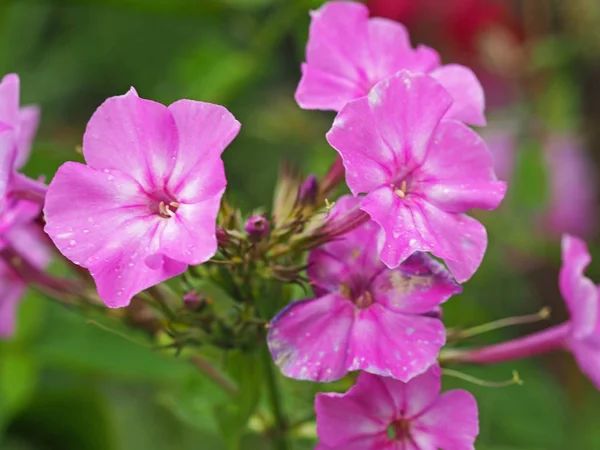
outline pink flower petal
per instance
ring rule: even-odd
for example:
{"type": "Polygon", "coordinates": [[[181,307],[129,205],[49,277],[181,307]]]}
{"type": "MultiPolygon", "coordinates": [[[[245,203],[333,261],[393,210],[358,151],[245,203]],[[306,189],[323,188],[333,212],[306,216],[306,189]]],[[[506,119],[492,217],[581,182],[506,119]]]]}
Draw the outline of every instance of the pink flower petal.
{"type": "Polygon", "coordinates": [[[165,180],[172,171],[177,155],[178,137],[176,125],[167,107],[153,101],[140,98],[132,87],[127,94],[107,99],[94,113],[87,126],[83,142],[83,151],[87,164],[96,169],[116,169],[128,174],[137,180],[147,192],[164,189],[165,180]]]}
{"type": "Polygon", "coordinates": [[[407,449],[402,442],[389,440],[386,433],[381,433],[376,436],[369,436],[355,439],[349,442],[334,446],[330,446],[325,444],[319,443],[315,448],[315,450],[407,450],[407,449]]]}
{"type": "Polygon", "coordinates": [[[168,109],[172,115],[176,125],[179,137],[179,143],[176,162],[169,179],[167,189],[182,203],[193,203],[208,199],[216,196],[220,199],[226,186],[226,182],[221,155],[224,150],[232,141],[239,132],[241,125],[227,109],[221,106],[208,103],[185,100],[181,100],[170,105],[168,109]]]}
{"type": "MultiPolygon", "coordinates": [[[[424,74],[412,74],[408,71],[402,70],[374,86],[368,96],[368,100],[372,118],[362,110],[356,111],[360,116],[354,120],[373,120],[381,139],[395,155],[396,169],[402,169],[406,172],[395,175],[402,176],[424,160],[435,129],[452,104],[452,98],[444,88],[434,79],[424,74]]],[[[355,136],[356,132],[349,129],[347,135],[351,138],[355,136]]],[[[336,148],[340,153],[344,157],[344,149],[336,148]]]]}
{"type": "Polygon", "coordinates": [[[583,338],[594,332],[600,312],[599,308],[600,296],[598,290],[592,281],[583,275],[591,260],[586,244],[578,238],[568,235],[564,235],[562,241],[562,257],[563,263],[559,277],[560,290],[569,310],[573,329],[572,333],[576,339],[583,338]]]}
{"type": "Polygon", "coordinates": [[[400,199],[389,187],[383,187],[372,192],[363,200],[362,207],[382,228],[385,234],[385,240],[381,254],[382,261],[389,267],[396,267],[415,251],[428,251],[444,260],[456,280],[461,283],[469,279],[478,268],[483,258],[487,244],[487,236],[485,228],[477,221],[465,215],[447,213],[424,201],[412,200],[410,196],[400,199]]]}
{"type": "Polygon", "coordinates": [[[567,345],[570,350],[573,354],[581,371],[586,375],[598,390],[600,390],[600,319],[595,334],[592,338],[577,340],[579,339],[570,339],[567,345]]]}
{"type": "Polygon", "coordinates": [[[452,96],[454,101],[447,114],[447,118],[454,119],[474,125],[479,126],[486,126],[486,121],[484,113],[485,103],[485,98],[483,89],[481,84],[472,70],[464,66],[456,64],[448,64],[431,71],[431,76],[437,79],[440,83],[452,96]]]}
{"type": "Polygon", "coordinates": [[[422,373],[435,362],[441,348],[445,342],[445,328],[440,320],[429,317],[408,315],[391,311],[379,303],[375,303],[369,307],[355,311],[356,318],[351,331],[351,338],[347,356],[348,371],[361,370],[380,375],[392,377],[399,380],[406,381],[422,373]]]}
{"type": "Polygon", "coordinates": [[[348,186],[353,194],[357,195],[362,192],[367,192],[382,184],[389,182],[393,177],[393,168],[395,164],[395,156],[393,150],[383,141],[378,133],[376,123],[370,109],[367,98],[361,98],[347,104],[336,117],[332,127],[326,136],[330,145],[336,149],[342,158],[346,173],[346,179],[348,186]]]}
{"type": "Polygon", "coordinates": [[[375,440],[378,435],[386,432],[388,426],[395,418],[396,413],[394,402],[390,396],[382,378],[368,373],[361,373],[356,384],[344,394],[328,393],[317,394],[315,402],[315,409],[317,417],[317,433],[321,442],[335,448],[341,445],[368,438],[375,440]]]}
{"type": "Polygon", "coordinates": [[[407,314],[426,314],[434,309],[453,295],[462,292],[461,287],[456,284],[443,265],[422,253],[415,253],[395,269],[383,271],[373,282],[372,290],[376,302],[384,305],[387,309],[407,314]]]}
{"type": "Polygon", "coordinates": [[[26,289],[25,283],[16,276],[5,262],[0,259],[0,338],[6,338],[10,337],[14,334],[17,310],[18,304],[26,289]]]}
{"type": "Polygon", "coordinates": [[[411,423],[411,435],[419,447],[425,449],[429,448],[436,449],[440,448],[446,450],[475,450],[474,443],[479,432],[478,415],[478,410],[475,398],[465,390],[454,390],[442,394],[437,400],[433,406],[411,423]]]}
{"type": "Polygon", "coordinates": [[[73,262],[89,269],[96,282],[100,297],[110,307],[119,307],[127,305],[133,296],[144,289],[181,273],[185,270],[187,264],[160,257],[160,262],[154,270],[145,264],[145,258],[160,252],[156,229],[167,220],[151,211],[148,199],[137,182],[127,175],[117,170],[98,170],[76,163],[65,163],[58,171],[49,188],[44,211],[47,221],[45,229],[61,252],[73,262]]]}
{"type": "Polygon", "coordinates": [[[162,226],[158,231],[161,243],[161,251],[174,259],[193,265],[201,264],[214,256],[217,250],[216,223],[221,197],[224,191],[224,187],[219,193],[209,199],[193,204],[181,204],[173,218],[162,221],[162,226]]]}
{"type": "Polygon", "coordinates": [[[429,147],[426,160],[420,170],[419,177],[422,181],[416,181],[411,190],[422,192],[427,200],[435,206],[448,212],[461,213],[476,208],[491,210],[496,208],[503,199],[506,189],[506,183],[497,180],[494,172],[492,156],[481,137],[465,125],[456,121],[443,121],[436,129],[433,141],[429,147]]]}
{"type": "Polygon", "coordinates": [[[0,123],[0,213],[3,212],[5,199],[11,177],[13,170],[16,153],[16,148],[14,144],[14,133],[8,128],[2,128],[0,123]]]}
{"type": "Polygon", "coordinates": [[[20,131],[19,131],[17,147],[18,149],[18,153],[14,168],[18,169],[22,168],[28,160],[31,148],[38,126],[40,118],[40,111],[39,107],[32,105],[20,108],[19,115],[20,131]]]}
{"type": "Polygon", "coordinates": [[[302,108],[327,109],[337,109],[347,102],[355,98],[356,93],[360,96],[366,95],[370,86],[362,65],[368,55],[366,40],[368,11],[364,5],[352,2],[330,2],[310,14],[312,16],[306,53],[306,58],[309,69],[303,67],[303,75],[296,93],[296,99],[302,108]],[[341,90],[337,91],[338,86],[341,90]],[[330,104],[331,99],[334,103],[330,104]]]}
{"type": "Polygon", "coordinates": [[[19,122],[20,82],[18,75],[14,74],[7,74],[0,82],[0,122],[14,129],[16,134],[18,135],[19,122]]]}
{"type": "Polygon", "coordinates": [[[286,376],[297,379],[305,379],[322,382],[338,380],[348,372],[347,359],[350,330],[354,321],[354,307],[350,301],[339,295],[334,293],[319,298],[296,301],[283,310],[272,320],[267,340],[273,359],[286,376]]]}

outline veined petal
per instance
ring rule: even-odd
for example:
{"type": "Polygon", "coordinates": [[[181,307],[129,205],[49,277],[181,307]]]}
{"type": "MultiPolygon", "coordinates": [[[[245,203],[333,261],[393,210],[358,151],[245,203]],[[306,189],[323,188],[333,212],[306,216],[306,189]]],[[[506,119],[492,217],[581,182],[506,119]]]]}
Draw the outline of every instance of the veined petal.
{"type": "Polygon", "coordinates": [[[368,56],[367,31],[368,9],[362,4],[351,2],[329,2],[311,13],[311,21],[306,52],[306,64],[310,69],[303,68],[303,78],[300,83],[296,96],[302,107],[337,110],[341,105],[357,97],[340,98],[347,94],[358,93],[360,97],[366,95],[370,86],[363,66],[368,56]],[[332,85],[332,80],[339,79],[338,84],[354,87],[340,91],[337,97],[318,84],[325,79],[329,79],[329,87],[335,87],[336,81],[332,85]],[[335,100],[328,104],[328,98],[335,100]]]}
{"type": "Polygon", "coordinates": [[[464,66],[456,64],[449,64],[438,68],[430,73],[431,76],[437,79],[442,86],[448,91],[453,98],[453,103],[447,113],[447,118],[454,119],[473,125],[480,126],[486,126],[486,121],[484,113],[485,103],[485,97],[483,88],[472,70],[464,66]]]}
{"type": "Polygon", "coordinates": [[[346,181],[353,194],[357,195],[362,192],[367,192],[381,185],[392,181],[395,167],[395,158],[392,149],[388,147],[378,134],[376,123],[370,110],[367,98],[361,98],[347,104],[338,114],[330,130],[326,136],[329,143],[341,155],[346,172],[346,181]]]}
{"type": "Polygon", "coordinates": [[[478,410],[475,398],[469,392],[462,390],[452,390],[441,395],[432,407],[423,414],[411,422],[411,436],[417,444],[433,443],[432,448],[440,448],[450,450],[475,450],[474,442],[479,432],[478,410]]]}
{"type": "Polygon", "coordinates": [[[0,123],[3,123],[14,130],[16,135],[18,135],[19,129],[19,114],[20,92],[20,81],[18,75],[14,74],[5,75],[0,82],[0,123]]]}
{"type": "Polygon", "coordinates": [[[370,437],[375,440],[378,435],[386,432],[387,426],[394,420],[396,412],[394,406],[394,402],[380,377],[363,372],[359,375],[357,383],[344,394],[328,393],[317,394],[315,402],[315,409],[317,417],[317,433],[321,442],[335,448],[342,448],[341,444],[347,444],[370,437]]]}
{"type": "Polygon", "coordinates": [[[402,70],[375,85],[368,95],[368,100],[373,120],[378,131],[380,138],[395,155],[396,164],[394,168],[397,175],[401,175],[422,163],[426,155],[428,147],[435,129],[452,104],[452,98],[446,90],[433,78],[424,74],[417,74],[402,70]]]}
{"type": "Polygon", "coordinates": [[[429,312],[452,296],[462,291],[461,287],[455,283],[451,276],[444,266],[423,253],[415,253],[396,268],[382,271],[373,282],[371,290],[375,301],[384,305],[387,309],[397,312],[412,314],[424,314],[429,312]]]}
{"type": "Polygon", "coordinates": [[[559,287],[570,313],[574,339],[583,338],[593,333],[596,327],[600,313],[600,296],[598,289],[590,279],[584,276],[585,270],[591,261],[591,257],[584,241],[569,235],[564,235],[562,241],[562,257],[563,263],[559,276],[559,287]]]}
{"type": "Polygon", "coordinates": [[[19,169],[23,167],[29,158],[31,148],[38,126],[40,118],[40,110],[38,106],[32,105],[21,107],[19,114],[19,119],[20,127],[17,144],[18,152],[14,168],[19,169]]]}
{"type": "Polygon", "coordinates": [[[205,200],[215,196],[220,198],[226,185],[224,170],[221,155],[225,148],[229,145],[239,132],[241,125],[229,111],[222,106],[207,103],[188,100],[181,100],[170,105],[168,109],[172,115],[176,125],[179,138],[179,144],[176,161],[168,182],[168,190],[174,194],[180,203],[193,203],[205,200]]]}
{"type": "Polygon", "coordinates": [[[366,95],[368,88],[363,82],[354,80],[305,63],[301,65],[302,76],[295,93],[295,99],[299,106],[304,109],[315,110],[328,110],[339,111],[348,102],[366,95]]]}
{"type": "Polygon", "coordinates": [[[96,282],[101,299],[110,307],[120,307],[128,304],[132,296],[144,289],[183,272],[186,267],[185,263],[173,261],[161,255],[154,257],[160,250],[157,233],[157,229],[162,221],[168,220],[151,211],[148,198],[134,179],[118,170],[98,170],[76,163],[66,163],[59,169],[48,190],[44,211],[47,222],[45,229],[63,255],[75,263],[89,269],[96,282]],[[151,270],[146,261],[150,256],[156,260],[151,270]]]}
{"type": "Polygon", "coordinates": [[[493,167],[493,158],[481,137],[465,125],[456,121],[443,121],[437,128],[432,141],[429,146],[427,157],[412,188],[416,192],[423,194],[428,201],[442,210],[453,213],[462,213],[474,208],[479,208],[489,210],[496,208],[503,199],[506,189],[506,183],[497,180],[493,167]]]}
{"type": "Polygon", "coordinates": [[[88,123],[83,140],[83,151],[87,164],[96,169],[119,170],[128,174],[138,181],[147,192],[162,190],[177,158],[178,138],[176,124],[167,107],[157,102],[140,98],[132,87],[127,94],[109,98],[96,110],[88,123]]]}
{"type": "Polygon", "coordinates": [[[380,382],[385,386],[393,400],[397,414],[402,418],[411,420],[415,417],[428,410],[436,401],[441,390],[441,374],[439,366],[435,364],[418,376],[415,377],[407,383],[392,378],[382,377],[380,382]]]}
{"type": "Polygon", "coordinates": [[[347,371],[362,370],[375,374],[394,378],[405,382],[422,373],[435,362],[441,348],[445,342],[445,328],[440,320],[429,317],[408,315],[391,311],[380,304],[375,303],[369,307],[356,311],[356,317],[351,332],[351,338],[348,353],[348,364],[347,371]]]}
{"type": "Polygon", "coordinates": [[[341,378],[348,372],[347,361],[349,336],[354,320],[354,307],[350,301],[340,295],[333,293],[319,298],[295,301],[283,310],[272,320],[267,339],[268,345],[274,360],[284,374],[291,378],[324,382],[333,381],[341,378]]]}

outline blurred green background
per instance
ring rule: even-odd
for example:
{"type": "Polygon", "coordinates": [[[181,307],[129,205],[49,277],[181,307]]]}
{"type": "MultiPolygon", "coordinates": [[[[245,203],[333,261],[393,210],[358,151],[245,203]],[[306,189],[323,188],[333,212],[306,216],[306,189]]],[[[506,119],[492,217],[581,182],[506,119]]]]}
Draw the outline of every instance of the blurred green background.
{"type": "MultiPolygon", "coordinates": [[[[45,175],[48,180],[63,161],[81,158],[77,151],[88,118],[103,100],[135,86],[141,96],[168,104],[183,97],[226,105],[243,124],[240,135],[224,154],[230,194],[245,212],[270,203],[279,164],[287,159],[306,173],[324,174],[335,154],[323,138],[335,114],[300,110],[293,99],[309,25],[308,10],[320,7],[322,0],[86,0],[58,1],[0,0],[0,73],[17,72],[21,76],[22,102],[42,105],[42,123],[26,173],[32,176],[45,175]]],[[[553,307],[552,323],[567,317],[557,287],[560,230],[546,231],[543,213],[552,201],[552,171],[544,160],[545,149],[555,133],[567,133],[583,142],[585,165],[597,179],[600,143],[600,35],[600,3],[596,0],[543,0],[499,1],[503,14],[485,12],[492,2],[468,0],[470,14],[451,40],[439,22],[444,20],[426,8],[413,11],[407,22],[414,40],[439,48],[445,62],[457,60],[473,66],[483,79],[489,101],[490,128],[515,128],[515,161],[507,201],[498,211],[477,216],[488,225],[490,244],[482,269],[444,309],[449,326],[470,326],[501,317],[532,313],[545,304],[553,307]]],[[[86,323],[86,318],[30,292],[21,307],[18,334],[13,340],[0,343],[0,450],[93,450],[225,449],[209,412],[224,399],[212,385],[184,362],[163,356],[86,323]]],[[[555,354],[534,360],[488,368],[465,368],[467,373],[495,381],[510,378],[511,369],[517,369],[526,384],[500,389],[476,387],[451,379],[446,385],[470,389],[478,397],[481,413],[481,434],[476,448],[491,450],[592,450],[600,448],[600,395],[578,370],[569,354],[555,354]]],[[[304,398],[288,399],[286,407],[310,412],[313,386],[288,380],[286,385],[304,398]]],[[[492,342],[537,329],[541,324],[491,333],[472,343],[492,342]]],[[[577,183],[588,183],[592,191],[586,221],[596,218],[597,196],[591,180],[573,179],[573,195],[580,195],[577,183]]],[[[243,449],[267,449],[269,445],[253,436],[251,419],[243,449]]],[[[594,255],[600,258],[597,229],[590,227],[584,232],[594,255]]],[[[297,448],[313,448],[315,432],[308,425],[297,448]]],[[[600,262],[594,263],[589,274],[600,281],[600,262]]]]}

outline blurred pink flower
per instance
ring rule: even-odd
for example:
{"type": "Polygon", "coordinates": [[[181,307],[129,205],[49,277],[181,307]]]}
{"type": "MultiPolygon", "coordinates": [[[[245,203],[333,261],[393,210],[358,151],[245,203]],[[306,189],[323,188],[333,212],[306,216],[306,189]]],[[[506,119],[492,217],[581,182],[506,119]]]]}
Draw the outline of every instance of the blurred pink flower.
{"type": "Polygon", "coordinates": [[[589,236],[597,224],[598,204],[598,184],[592,163],[577,137],[569,134],[552,134],[548,137],[544,155],[548,171],[549,189],[549,197],[548,208],[544,218],[543,225],[551,234],[559,236],[564,232],[582,237],[589,236]]]}
{"type": "Polygon", "coordinates": [[[128,305],[132,296],[147,288],[185,271],[188,264],[200,264],[214,255],[217,249],[216,218],[226,183],[221,154],[238,133],[240,124],[223,106],[181,99],[168,107],[140,98],[133,87],[126,95],[106,99],[90,119],[84,136],[83,151],[88,166],[68,161],[58,171],[49,188],[44,209],[47,221],[46,230],[60,251],[73,262],[89,269],[96,282],[100,297],[110,307],[120,307],[128,305]]]}
{"type": "Polygon", "coordinates": [[[515,165],[517,138],[517,130],[515,125],[512,121],[504,120],[495,120],[488,124],[486,128],[481,130],[480,134],[486,144],[492,155],[494,163],[494,169],[498,178],[504,181],[511,181],[515,165]]]}
{"type": "Polygon", "coordinates": [[[360,206],[382,228],[385,235],[381,258],[388,267],[395,267],[416,251],[430,252],[443,259],[458,282],[464,282],[470,278],[480,265],[487,245],[486,229],[481,224],[463,213],[473,208],[495,209],[504,197],[506,185],[496,179],[491,155],[482,139],[467,126],[457,121],[444,118],[452,103],[452,98],[442,86],[430,76],[402,71],[376,85],[369,95],[347,104],[337,116],[326,138],[341,156],[346,170],[346,181],[353,194],[367,193],[360,206]]]}
{"type": "MultiPolygon", "coordinates": [[[[395,269],[389,269],[379,261],[377,247],[378,229],[374,223],[369,222],[348,233],[338,240],[330,242],[310,253],[308,275],[317,297],[293,302],[272,321],[268,337],[268,344],[274,359],[286,376],[317,381],[332,381],[343,377],[348,371],[363,370],[400,379],[406,381],[424,371],[434,362],[445,340],[445,329],[440,319],[427,316],[452,295],[461,291],[441,264],[424,254],[416,253],[395,269]]],[[[359,200],[350,196],[340,198],[331,212],[330,221],[356,207],[359,200]]]]}
{"type": "MultiPolygon", "coordinates": [[[[36,267],[44,269],[50,261],[50,250],[45,240],[40,227],[32,223],[24,225],[14,226],[8,231],[0,235],[0,250],[7,245],[11,246],[20,256],[36,267]]],[[[7,262],[0,258],[0,338],[6,338],[12,336],[15,330],[17,307],[27,287],[26,283],[15,273],[7,262]]]]}
{"type": "Polygon", "coordinates": [[[306,62],[302,66],[302,77],[296,92],[296,100],[302,108],[309,109],[340,110],[347,102],[365,96],[376,83],[403,69],[418,73],[428,73],[447,89],[454,99],[447,112],[449,117],[476,125],[485,125],[483,90],[474,73],[468,68],[457,64],[441,65],[439,55],[435,50],[422,45],[413,50],[411,46],[408,33],[404,26],[391,20],[376,18],[369,19],[369,9],[359,2],[327,2],[320,10],[313,11],[306,54],[306,62]]]}
{"type": "Polygon", "coordinates": [[[317,433],[320,440],[316,450],[431,450],[435,449],[456,450],[474,450],[474,443],[479,431],[478,409],[475,398],[465,390],[453,390],[441,394],[440,368],[435,365],[425,373],[413,379],[407,383],[366,373],[361,373],[355,386],[344,394],[332,393],[317,393],[315,405],[317,420],[317,433]]]}

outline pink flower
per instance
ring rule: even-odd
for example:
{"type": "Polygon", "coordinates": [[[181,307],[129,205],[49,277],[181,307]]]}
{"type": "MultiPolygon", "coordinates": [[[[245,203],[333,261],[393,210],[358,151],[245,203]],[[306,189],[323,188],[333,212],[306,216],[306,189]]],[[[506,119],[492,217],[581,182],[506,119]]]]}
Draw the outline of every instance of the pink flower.
{"type": "MultiPolygon", "coordinates": [[[[378,230],[371,221],[360,227],[310,253],[308,275],[317,297],[293,302],[272,321],[268,337],[268,344],[275,362],[286,376],[323,382],[342,378],[348,371],[361,370],[397,378],[406,381],[424,371],[434,362],[445,341],[445,330],[441,320],[426,315],[452,295],[462,290],[455,284],[443,266],[424,254],[417,253],[395,269],[389,269],[380,262],[377,253],[378,230]]],[[[330,221],[354,207],[359,200],[347,195],[336,202],[330,221]]]]}
{"type": "Polygon", "coordinates": [[[591,259],[586,245],[582,240],[565,234],[562,241],[562,250],[563,264],[559,278],[560,289],[570,314],[569,334],[563,343],[574,355],[581,369],[600,390],[600,300],[599,287],[586,277],[583,274],[591,259]]]}
{"type": "Polygon", "coordinates": [[[581,369],[600,391],[600,287],[584,276],[584,272],[591,260],[586,244],[576,237],[565,235],[562,240],[562,253],[563,263],[559,277],[560,291],[565,301],[570,314],[570,321],[524,337],[482,348],[472,349],[451,350],[451,359],[458,362],[490,364],[530,357],[559,349],[569,350],[573,354],[581,369]]]}
{"type": "MultiPolygon", "coordinates": [[[[50,261],[50,251],[39,226],[31,224],[20,226],[15,226],[0,236],[0,251],[5,245],[9,245],[31,264],[41,269],[45,268],[50,261]]],[[[10,337],[14,333],[17,309],[18,304],[26,289],[27,285],[1,257],[0,260],[0,338],[10,337]]]]}
{"type": "Polygon", "coordinates": [[[407,383],[366,373],[361,373],[355,386],[344,394],[330,393],[317,394],[315,405],[317,417],[317,433],[320,440],[317,450],[474,450],[474,442],[479,432],[477,404],[474,397],[465,390],[451,390],[440,395],[441,384],[439,367],[435,366],[407,383]]]}
{"type": "Polygon", "coordinates": [[[25,177],[16,175],[14,172],[22,168],[28,159],[33,139],[39,122],[39,108],[35,106],[28,106],[20,107],[20,82],[17,74],[8,74],[0,82],[0,214],[6,207],[7,197],[15,182],[21,183],[25,177]]]}
{"type": "Polygon", "coordinates": [[[360,206],[382,227],[385,237],[380,257],[388,267],[395,267],[416,251],[430,252],[444,260],[459,283],[469,279],[481,263],[487,244],[486,230],[481,224],[463,213],[473,208],[495,209],[504,197],[506,185],[496,179],[491,155],[482,139],[464,124],[444,117],[452,104],[452,98],[442,86],[430,76],[401,71],[376,85],[369,95],[347,104],[337,116],[327,136],[328,141],[341,155],[346,171],[346,181],[353,194],[367,193],[360,206]]]}
{"type": "Polygon", "coordinates": [[[544,154],[547,167],[550,193],[549,203],[543,223],[546,229],[554,235],[560,235],[564,233],[574,234],[581,237],[588,236],[595,228],[597,213],[598,185],[592,165],[585,150],[575,136],[567,134],[561,135],[552,134],[548,139],[544,154]]]}
{"type": "Polygon", "coordinates": [[[215,221],[226,182],[223,165],[220,155],[238,133],[240,124],[223,106],[181,99],[168,107],[140,98],[133,87],[126,95],[106,99],[90,119],[84,136],[83,151],[88,166],[68,161],[59,169],[49,188],[45,206],[46,230],[60,251],[73,262],[89,269],[96,282],[100,297],[110,307],[120,307],[128,305],[132,296],[147,288],[185,271],[188,264],[200,264],[214,255],[217,248],[215,221]]]}
{"type": "Polygon", "coordinates": [[[367,6],[354,2],[328,2],[318,10],[313,11],[306,54],[306,62],[302,66],[302,78],[296,92],[296,100],[303,109],[339,110],[349,101],[366,96],[374,85],[402,69],[429,74],[440,82],[455,99],[447,111],[448,117],[476,125],[485,125],[483,89],[471,69],[456,64],[441,66],[439,54],[434,50],[422,45],[413,50],[411,46],[408,33],[404,26],[391,20],[382,18],[370,18],[367,6]]]}

